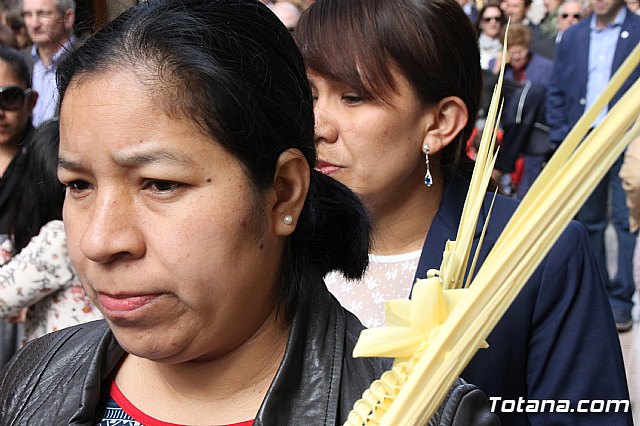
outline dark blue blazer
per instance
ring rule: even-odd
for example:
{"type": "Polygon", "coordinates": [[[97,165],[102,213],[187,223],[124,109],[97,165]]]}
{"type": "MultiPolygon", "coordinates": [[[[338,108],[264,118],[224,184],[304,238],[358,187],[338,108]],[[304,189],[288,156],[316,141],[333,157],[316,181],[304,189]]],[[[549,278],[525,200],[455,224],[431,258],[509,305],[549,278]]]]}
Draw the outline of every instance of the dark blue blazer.
{"type": "MultiPolygon", "coordinates": [[[[569,399],[574,409],[580,399],[629,399],[624,366],[618,337],[603,281],[588,243],[586,231],[578,222],[572,222],[527,283],[488,338],[489,348],[479,350],[462,374],[463,378],[483,389],[488,396],[514,400],[569,399]]],[[[468,187],[466,179],[454,174],[446,186],[439,210],[430,227],[419,263],[416,277],[425,278],[427,269],[439,269],[446,241],[455,239],[468,187]]],[[[632,425],[631,409],[626,413],[592,414],[578,413],[560,414],[498,413],[504,425],[632,425]]],[[[481,265],[516,207],[518,202],[498,195],[492,212],[479,260],[481,265]]],[[[485,199],[474,241],[474,247],[487,216],[491,198],[489,194],[485,199]]]]}
{"type": "MultiPolygon", "coordinates": [[[[591,17],[587,17],[573,27],[564,32],[561,41],[557,47],[553,72],[548,89],[547,104],[547,122],[550,127],[550,136],[552,141],[562,141],[581,116],[585,110],[588,73],[588,64],[590,41],[590,25],[591,17]]],[[[640,41],[640,17],[627,9],[626,16],[621,28],[621,35],[618,39],[612,65],[612,76],[640,41]]],[[[610,107],[617,102],[620,98],[640,76],[640,65],[633,72],[613,98],[610,107]]]]}

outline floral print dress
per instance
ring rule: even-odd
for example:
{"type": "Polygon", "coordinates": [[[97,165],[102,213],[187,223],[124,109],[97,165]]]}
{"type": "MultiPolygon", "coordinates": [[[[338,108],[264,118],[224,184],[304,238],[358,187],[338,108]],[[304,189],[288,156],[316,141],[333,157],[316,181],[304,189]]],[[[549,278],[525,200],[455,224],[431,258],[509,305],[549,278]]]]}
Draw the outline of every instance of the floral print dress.
{"type": "Polygon", "coordinates": [[[63,221],[55,220],[46,224],[21,252],[11,259],[7,254],[10,250],[5,242],[0,250],[0,262],[7,261],[0,269],[0,317],[7,318],[19,315],[22,308],[28,308],[25,323],[25,339],[30,340],[59,329],[102,318],[101,314],[86,295],[70,262],[67,251],[66,238],[63,221]]]}

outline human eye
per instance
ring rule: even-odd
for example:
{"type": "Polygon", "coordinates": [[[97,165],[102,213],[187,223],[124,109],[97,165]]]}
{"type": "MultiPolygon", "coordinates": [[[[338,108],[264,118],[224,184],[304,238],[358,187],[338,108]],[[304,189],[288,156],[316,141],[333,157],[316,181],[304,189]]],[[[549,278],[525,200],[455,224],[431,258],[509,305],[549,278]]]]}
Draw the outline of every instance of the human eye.
{"type": "Polygon", "coordinates": [[[90,191],[91,187],[90,183],[84,180],[76,179],[77,180],[72,180],[67,183],[62,182],[68,192],[71,196],[75,198],[79,198],[85,195],[90,191]]]}
{"type": "Polygon", "coordinates": [[[177,182],[169,180],[147,179],[143,185],[143,189],[151,191],[156,194],[163,195],[170,194],[174,193],[184,186],[184,184],[177,182]]]}
{"type": "Polygon", "coordinates": [[[37,16],[43,19],[48,19],[54,16],[55,12],[51,10],[41,10],[37,12],[37,16]]]}
{"type": "Polygon", "coordinates": [[[350,92],[348,93],[344,93],[342,96],[342,100],[345,104],[354,106],[362,103],[366,100],[362,96],[356,93],[350,92]]]}

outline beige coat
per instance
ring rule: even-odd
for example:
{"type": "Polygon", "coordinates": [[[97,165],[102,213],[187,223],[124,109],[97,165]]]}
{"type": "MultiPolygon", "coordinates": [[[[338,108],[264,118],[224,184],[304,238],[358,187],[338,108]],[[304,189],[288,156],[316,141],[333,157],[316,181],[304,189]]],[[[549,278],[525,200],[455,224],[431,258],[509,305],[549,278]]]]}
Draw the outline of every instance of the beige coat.
{"type": "Polygon", "coordinates": [[[619,175],[622,180],[622,185],[627,194],[627,203],[629,210],[630,231],[635,233],[640,227],[640,137],[633,140],[627,149],[619,175]]]}

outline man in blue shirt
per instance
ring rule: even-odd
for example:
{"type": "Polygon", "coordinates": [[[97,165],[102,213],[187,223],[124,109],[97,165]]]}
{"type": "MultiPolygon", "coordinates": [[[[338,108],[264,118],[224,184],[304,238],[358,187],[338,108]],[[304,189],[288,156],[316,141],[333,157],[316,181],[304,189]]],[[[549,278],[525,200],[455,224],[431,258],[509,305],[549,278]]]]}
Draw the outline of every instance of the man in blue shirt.
{"type": "Polygon", "coordinates": [[[72,34],[72,29],[75,18],[75,0],[23,0],[23,16],[28,33],[34,43],[31,52],[34,63],[32,82],[33,89],[38,93],[39,97],[33,112],[33,125],[37,127],[43,122],[57,115],[58,105],[59,100],[55,77],[57,65],[64,54],[71,49],[75,40],[72,34]]]}
{"type": "MultiPolygon", "coordinates": [[[[566,31],[557,47],[556,59],[547,97],[547,120],[550,127],[550,138],[556,145],[562,141],[586,109],[591,106],[607,85],[611,77],[630,53],[640,43],[640,17],[628,11],[623,0],[591,0],[592,15],[566,31]]],[[[636,237],[629,232],[629,217],[619,173],[622,162],[622,155],[595,190],[577,215],[577,219],[585,225],[589,233],[592,247],[606,279],[606,267],[604,233],[610,218],[618,239],[617,274],[609,281],[607,290],[619,332],[629,330],[632,326],[631,311],[633,304],[631,299],[635,289],[632,272],[632,260],[636,237]]],[[[600,123],[609,109],[640,76],[640,67],[636,67],[633,73],[616,94],[611,102],[598,116],[590,126],[594,127],[600,123]]]]}

